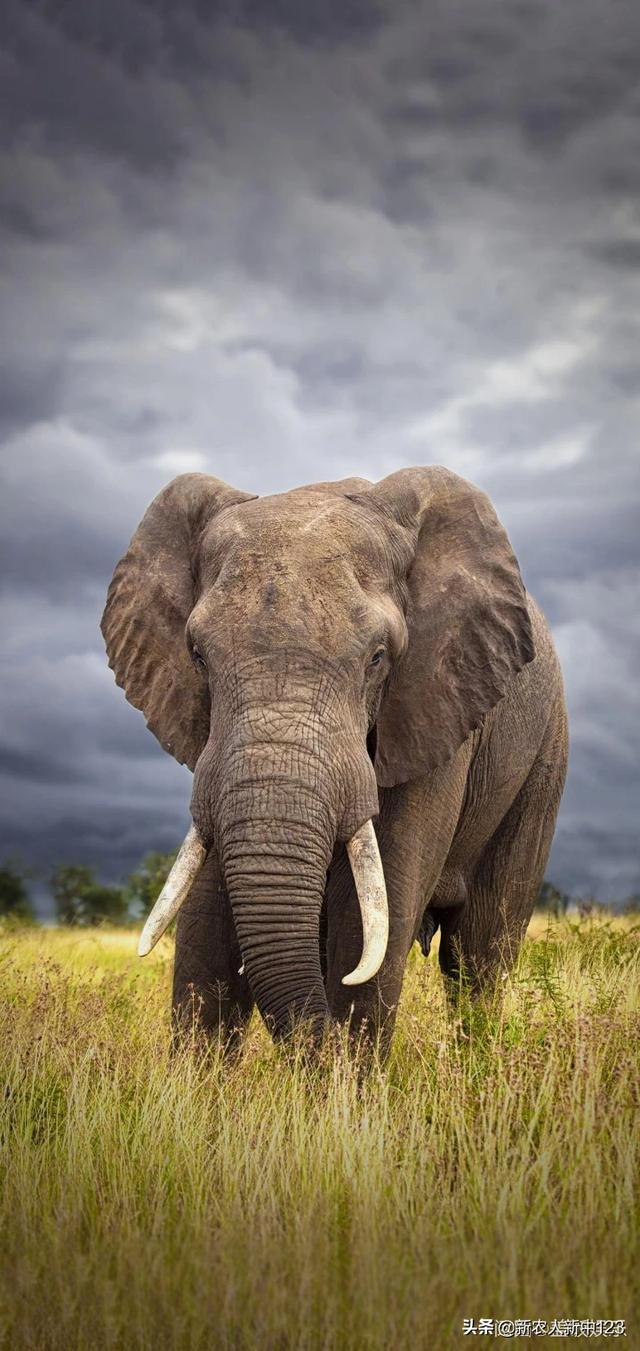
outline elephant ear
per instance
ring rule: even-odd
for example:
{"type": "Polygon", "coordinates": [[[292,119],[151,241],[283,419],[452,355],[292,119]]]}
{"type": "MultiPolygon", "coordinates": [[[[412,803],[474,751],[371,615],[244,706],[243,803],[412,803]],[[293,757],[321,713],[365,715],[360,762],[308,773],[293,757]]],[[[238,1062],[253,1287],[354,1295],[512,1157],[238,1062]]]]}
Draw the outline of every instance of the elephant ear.
{"type": "Polygon", "coordinates": [[[389,680],[377,720],[376,773],[381,786],[391,786],[421,776],[448,761],[489,710],[504,696],[513,678],[535,654],[525,589],[511,545],[488,497],[474,485],[438,465],[397,471],[355,499],[380,513],[391,524],[401,527],[410,545],[411,562],[406,575],[408,646],[389,680]]]}
{"type": "Polygon", "coordinates": [[[128,549],[114,570],[101,623],[110,665],[129,702],[144,713],[147,724],[165,750],[193,770],[208,737],[210,706],[208,685],[194,667],[185,642],[185,625],[197,598],[197,552],[203,531],[223,508],[251,499],[254,495],[238,491],[213,476],[195,473],[178,476],[154,499],[133,536],[128,549]]]}

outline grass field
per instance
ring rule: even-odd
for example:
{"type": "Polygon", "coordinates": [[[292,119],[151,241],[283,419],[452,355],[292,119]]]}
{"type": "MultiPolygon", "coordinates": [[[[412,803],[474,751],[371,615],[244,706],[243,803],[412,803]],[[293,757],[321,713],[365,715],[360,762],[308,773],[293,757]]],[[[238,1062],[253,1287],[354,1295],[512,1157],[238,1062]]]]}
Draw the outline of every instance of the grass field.
{"type": "MultiPolygon", "coordinates": [[[[359,1351],[457,1347],[474,1343],[462,1334],[463,1319],[627,1319],[627,1346],[640,1346],[638,1219],[640,923],[602,918],[570,923],[534,919],[501,1009],[475,1018],[467,1032],[447,1020],[437,963],[412,953],[392,1058],[362,1081],[338,1055],[311,1072],[301,1056],[292,1065],[253,1022],[242,1057],[233,1065],[186,1056],[169,1065],[167,1056],[171,945],[168,939],[143,963],[136,959],[133,932],[7,931],[0,938],[2,1005],[0,1284],[2,1347],[12,1348],[286,1349],[337,1348],[359,1351]]],[[[541,1335],[528,1344],[557,1346],[558,1338],[541,1335]]],[[[504,1344],[485,1335],[482,1345],[504,1344]]]]}

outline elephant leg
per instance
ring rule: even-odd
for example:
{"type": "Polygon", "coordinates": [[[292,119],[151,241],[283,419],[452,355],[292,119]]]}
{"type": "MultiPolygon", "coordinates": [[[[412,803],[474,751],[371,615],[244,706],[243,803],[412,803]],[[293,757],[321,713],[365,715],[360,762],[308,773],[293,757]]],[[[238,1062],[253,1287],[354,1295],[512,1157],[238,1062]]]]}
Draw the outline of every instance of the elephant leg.
{"type": "Polygon", "coordinates": [[[180,1046],[195,1039],[201,1043],[218,1043],[231,1051],[237,1044],[242,1030],[251,1016],[253,1001],[246,976],[239,973],[242,961],[230,905],[222,879],[218,858],[214,850],[210,850],[205,864],[178,916],[175,949],[172,1009],[174,1046],[180,1046]]]}
{"type": "Polygon", "coordinates": [[[393,1032],[408,954],[421,928],[426,907],[443,872],[463,800],[472,744],[471,738],[452,763],[424,778],[389,790],[380,789],[380,813],[376,829],[384,870],[389,911],[389,939],[385,959],[375,978],[358,987],[342,986],[342,976],[357,966],[362,950],[362,928],[357,896],[345,849],[341,848],[330,870],[327,892],[327,996],[332,1015],[348,1024],[356,1037],[363,1032],[377,1042],[383,1054],[388,1050],[393,1032]]]}
{"type": "MultiPolygon", "coordinates": [[[[345,847],[341,844],[336,847],[329,872],[321,922],[321,955],[323,976],[331,1015],[335,1020],[348,1026],[354,1040],[363,1036],[373,1043],[383,1021],[381,1006],[380,975],[360,986],[347,987],[342,984],[342,977],[357,966],[362,952],[362,926],[357,892],[345,847]]],[[[390,942],[393,926],[391,903],[389,905],[390,942]]],[[[390,900],[388,885],[386,899],[390,900]]]]}
{"type": "Polygon", "coordinates": [[[455,1000],[462,983],[472,995],[494,992],[499,975],[513,967],[533,910],[548,859],[566,772],[566,760],[562,750],[563,732],[551,730],[546,736],[538,758],[504,818],[482,852],[467,880],[467,899],[463,905],[441,911],[440,967],[447,981],[448,992],[455,1000]]]}
{"type": "Polygon", "coordinates": [[[355,1043],[377,1044],[383,1056],[388,1051],[393,1033],[407,957],[413,940],[413,927],[409,918],[399,913],[388,888],[389,918],[389,941],[387,954],[380,970],[374,978],[359,986],[342,986],[342,976],[357,966],[362,950],[362,929],[358,899],[346,853],[344,849],[332,867],[327,892],[327,997],[332,1016],[349,1027],[349,1032],[355,1043]]]}

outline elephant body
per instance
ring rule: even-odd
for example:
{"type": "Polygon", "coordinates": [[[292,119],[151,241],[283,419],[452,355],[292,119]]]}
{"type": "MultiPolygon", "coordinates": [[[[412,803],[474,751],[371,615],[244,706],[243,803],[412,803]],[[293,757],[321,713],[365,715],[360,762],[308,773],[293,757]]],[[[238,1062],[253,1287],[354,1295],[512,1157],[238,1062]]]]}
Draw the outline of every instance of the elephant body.
{"type": "Polygon", "coordinates": [[[461,973],[479,991],[514,961],[543,876],[566,772],[567,726],[561,674],[545,618],[525,589],[508,539],[484,493],[445,469],[402,470],[374,486],[361,479],[314,486],[269,498],[251,498],[206,475],[182,475],[154,501],[114,574],[102,626],[115,676],[166,748],[194,769],[192,816],[207,850],[206,862],[178,916],[173,997],[175,1027],[190,1023],[194,1009],[205,1032],[235,1036],[256,1004],[277,1035],[302,1015],[321,1027],[332,1017],[390,1041],[408,953],[417,938],[425,951],[439,926],[441,970],[454,984],[461,973]],[[349,987],[342,978],[357,965],[363,942],[361,911],[346,844],[370,818],[375,826],[386,886],[390,929],[386,955],[375,977],[349,987]]]}

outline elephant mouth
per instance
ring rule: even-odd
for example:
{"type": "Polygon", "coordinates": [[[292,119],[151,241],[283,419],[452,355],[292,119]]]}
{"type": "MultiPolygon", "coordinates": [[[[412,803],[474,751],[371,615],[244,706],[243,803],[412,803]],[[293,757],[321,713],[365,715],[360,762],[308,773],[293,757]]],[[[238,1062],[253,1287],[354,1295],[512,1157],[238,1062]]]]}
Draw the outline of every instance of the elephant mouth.
{"type": "MultiPolygon", "coordinates": [[[[389,926],[388,905],[383,869],[373,823],[369,818],[345,844],[358,896],[363,930],[363,948],[360,960],[356,968],[342,978],[342,984],[349,986],[365,983],[377,973],[384,959],[387,947],[389,926]]],[[[193,824],[187,834],[161,892],[143,927],[138,946],[138,956],[145,956],[152,950],[186,899],[206,860],[207,849],[193,824]]]]}

